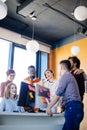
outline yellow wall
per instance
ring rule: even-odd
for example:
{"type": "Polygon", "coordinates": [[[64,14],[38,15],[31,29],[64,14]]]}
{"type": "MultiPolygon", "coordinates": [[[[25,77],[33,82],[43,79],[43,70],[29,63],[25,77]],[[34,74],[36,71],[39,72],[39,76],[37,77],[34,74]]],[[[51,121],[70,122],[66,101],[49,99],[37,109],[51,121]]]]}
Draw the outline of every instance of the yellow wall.
{"type": "Polygon", "coordinates": [[[80,40],[79,40],[75,42],[70,43],[63,46],[57,48],[51,51],[50,55],[49,56],[49,68],[53,69],[53,70],[55,74],[56,78],[58,78],[58,63],[60,60],[68,58],[68,57],[74,55],[70,53],[72,52],[70,51],[72,46],[75,45],[79,46],[80,48],[80,53],[76,56],[80,59],[81,63],[81,67],[80,68],[84,69],[87,74],[87,38],[85,38],[80,40]]]}

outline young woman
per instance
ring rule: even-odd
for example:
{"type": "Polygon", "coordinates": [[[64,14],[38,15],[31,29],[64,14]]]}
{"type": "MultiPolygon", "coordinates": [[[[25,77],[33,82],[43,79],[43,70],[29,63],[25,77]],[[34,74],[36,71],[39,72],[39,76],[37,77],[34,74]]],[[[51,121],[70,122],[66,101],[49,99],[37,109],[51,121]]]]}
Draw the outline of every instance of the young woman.
{"type": "Polygon", "coordinates": [[[0,111],[14,112],[24,112],[24,111],[23,107],[21,107],[17,106],[18,97],[17,94],[17,88],[15,84],[13,83],[9,83],[5,88],[4,92],[4,96],[1,101],[0,106],[0,111]]]}
{"type": "MultiPolygon", "coordinates": [[[[44,73],[44,75],[46,79],[42,79],[41,83],[41,87],[42,86],[49,89],[50,91],[50,102],[54,96],[57,89],[59,80],[57,80],[54,78],[54,74],[52,70],[50,69],[46,69],[44,73]]],[[[62,96],[59,101],[57,103],[52,109],[52,113],[61,113],[63,111],[62,106],[62,104],[63,106],[62,101],[63,103],[62,96]]],[[[48,103],[49,105],[49,102],[48,103]]]]}
{"type": "Polygon", "coordinates": [[[6,81],[0,83],[0,98],[3,98],[4,94],[4,90],[7,85],[7,84],[12,83],[14,79],[16,74],[14,70],[13,69],[9,69],[8,71],[7,69],[6,75],[6,79],[7,77],[6,81]]]}

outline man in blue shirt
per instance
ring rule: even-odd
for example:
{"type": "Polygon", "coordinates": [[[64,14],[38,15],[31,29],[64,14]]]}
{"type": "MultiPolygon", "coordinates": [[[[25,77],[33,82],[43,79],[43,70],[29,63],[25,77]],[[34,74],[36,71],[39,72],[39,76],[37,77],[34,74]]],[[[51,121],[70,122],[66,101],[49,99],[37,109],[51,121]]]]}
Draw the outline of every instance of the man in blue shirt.
{"type": "Polygon", "coordinates": [[[59,84],[55,95],[52,100],[49,104],[46,111],[48,115],[48,116],[52,116],[52,114],[51,109],[60,98],[62,95],[65,103],[65,122],[62,130],[79,130],[80,122],[82,121],[84,114],[83,109],[83,105],[81,101],[81,98],[79,92],[78,86],[76,81],[74,77],[70,72],[71,66],[70,62],[67,60],[64,60],[60,61],[58,68],[60,70],[58,71],[60,76],[59,84]]]}

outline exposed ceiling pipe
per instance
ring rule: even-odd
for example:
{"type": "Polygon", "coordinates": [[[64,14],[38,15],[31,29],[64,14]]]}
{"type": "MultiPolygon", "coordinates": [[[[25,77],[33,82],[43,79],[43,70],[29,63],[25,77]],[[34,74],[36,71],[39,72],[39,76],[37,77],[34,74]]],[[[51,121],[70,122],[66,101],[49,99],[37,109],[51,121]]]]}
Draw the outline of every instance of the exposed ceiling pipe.
{"type": "Polygon", "coordinates": [[[47,3],[46,3],[43,5],[59,13],[65,17],[73,21],[81,26],[86,29],[87,29],[87,26],[86,26],[78,21],[77,21],[66,14],[59,10],[54,8],[47,3]]]}

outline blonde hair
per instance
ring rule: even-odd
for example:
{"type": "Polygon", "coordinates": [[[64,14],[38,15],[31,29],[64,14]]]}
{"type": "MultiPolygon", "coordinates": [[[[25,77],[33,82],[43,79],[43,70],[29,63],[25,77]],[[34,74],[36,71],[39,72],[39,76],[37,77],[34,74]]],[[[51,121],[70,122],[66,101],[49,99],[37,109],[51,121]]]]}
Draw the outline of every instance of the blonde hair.
{"type": "MultiPolygon", "coordinates": [[[[5,87],[4,94],[4,98],[9,98],[10,96],[10,90],[12,85],[14,85],[16,89],[17,89],[17,88],[16,84],[12,83],[11,83],[7,84],[7,86],[5,87]]],[[[17,98],[17,94],[15,94],[14,98],[17,98]]]]}

